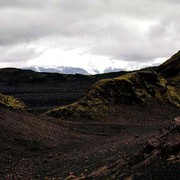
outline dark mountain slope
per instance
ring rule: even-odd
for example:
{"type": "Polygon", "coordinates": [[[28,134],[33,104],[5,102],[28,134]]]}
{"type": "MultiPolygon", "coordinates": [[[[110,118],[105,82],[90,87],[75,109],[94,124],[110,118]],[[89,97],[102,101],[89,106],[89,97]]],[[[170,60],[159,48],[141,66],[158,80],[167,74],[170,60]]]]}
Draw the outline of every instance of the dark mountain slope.
{"type": "Polygon", "coordinates": [[[91,76],[82,75],[78,74],[74,75],[68,75],[56,73],[40,73],[29,70],[24,70],[13,68],[5,68],[0,70],[0,92],[7,95],[11,95],[21,100],[33,111],[37,112],[41,112],[46,111],[52,109],[61,105],[66,105],[74,102],[81,98],[82,95],[87,92],[91,85],[104,78],[110,78],[117,77],[125,72],[110,73],[91,76]]]}
{"type": "Polygon", "coordinates": [[[168,60],[166,62],[159,66],[158,71],[160,73],[166,76],[167,77],[171,78],[177,82],[180,82],[180,51],[179,51],[168,60]]]}
{"type": "Polygon", "coordinates": [[[108,79],[102,80],[95,84],[87,94],[81,99],[75,103],[70,105],[58,108],[48,112],[47,114],[54,117],[76,117],[78,118],[82,116],[87,118],[93,114],[100,114],[107,110],[108,112],[108,106],[111,106],[113,104],[121,104],[121,103],[130,105],[137,104],[143,105],[144,104],[148,104],[154,102],[158,102],[169,103],[177,107],[180,107],[180,96],[179,87],[174,83],[165,79],[161,76],[154,72],[139,71],[139,72],[130,73],[113,79],[108,79]]]}

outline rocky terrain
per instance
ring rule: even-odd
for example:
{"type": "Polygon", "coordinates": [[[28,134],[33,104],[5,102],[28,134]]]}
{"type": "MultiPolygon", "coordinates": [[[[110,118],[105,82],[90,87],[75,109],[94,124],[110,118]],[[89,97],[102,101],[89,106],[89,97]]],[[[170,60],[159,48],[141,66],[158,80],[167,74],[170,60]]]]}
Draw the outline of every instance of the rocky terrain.
{"type": "Polygon", "coordinates": [[[116,179],[124,180],[155,179],[161,180],[178,179],[180,176],[180,114],[179,75],[180,52],[179,52],[161,66],[154,68],[148,68],[143,70],[120,74],[114,73],[92,76],[51,74],[49,73],[38,73],[31,71],[15,69],[2,69],[0,72],[1,93],[0,98],[0,179],[64,179],[68,180],[79,179],[116,179]],[[62,102],[58,102],[57,93],[66,100],[64,95],[67,90],[67,105],[59,107],[62,102]],[[68,102],[70,89],[72,89],[75,98],[68,102]],[[40,107],[44,107],[48,105],[47,112],[39,114],[40,107]],[[35,114],[28,111],[38,106],[38,110],[35,114]],[[77,95],[79,87],[83,87],[83,92],[77,95]],[[33,106],[33,101],[38,104],[33,106]],[[59,103],[53,104],[53,100],[59,103]],[[78,83],[83,86],[77,86],[78,83]],[[49,110],[55,106],[55,109],[49,110]]]}

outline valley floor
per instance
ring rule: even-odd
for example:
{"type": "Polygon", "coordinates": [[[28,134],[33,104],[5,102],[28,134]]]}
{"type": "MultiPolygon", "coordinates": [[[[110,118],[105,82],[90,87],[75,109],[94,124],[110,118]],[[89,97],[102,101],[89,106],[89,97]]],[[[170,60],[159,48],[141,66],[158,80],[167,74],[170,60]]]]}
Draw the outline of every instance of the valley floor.
{"type": "Polygon", "coordinates": [[[162,136],[163,132],[159,131],[169,124],[174,123],[174,118],[180,116],[180,111],[169,105],[154,105],[147,107],[119,106],[115,107],[116,113],[109,114],[106,118],[92,121],[64,121],[43,116],[38,116],[25,112],[0,109],[0,175],[1,179],[67,179],[131,179],[171,179],[177,179],[179,175],[180,169],[178,157],[180,141],[179,126],[175,127],[176,131],[173,130],[172,140],[171,142],[178,146],[178,151],[173,154],[166,154],[156,158],[152,162],[158,160],[159,164],[157,163],[149,169],[144,166],[140,169],[131,169],[136,165],[146,160],[151,165],[151,160],[148,161],[146,156],[144,156],[145,152],[141,152],[143,148],[148,147],[146,153],[148,157],[153,154],[156,147],[148,144],[152,141],[157,141],[158,137],[162,136]],[[172,160],[173,165],[169,166],[164,163],[171,155],[174,160],[172,160]],[[133,156],[139,152],[140,156],[133,156]],[[158,170],[156,166],[160,166],[158,170]],[[159,170],[159,175],[157,174],[159,170]]]}

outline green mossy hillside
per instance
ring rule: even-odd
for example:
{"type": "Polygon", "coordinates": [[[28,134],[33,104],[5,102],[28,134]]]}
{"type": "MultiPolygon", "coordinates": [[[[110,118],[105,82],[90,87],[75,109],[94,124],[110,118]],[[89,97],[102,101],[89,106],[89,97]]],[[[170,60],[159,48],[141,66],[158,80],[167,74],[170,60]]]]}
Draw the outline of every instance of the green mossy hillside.
{"type": "Polygon", "coordinates": [[[22,102],[11,96],[4,95],[0,93],[0,107],[6,107],[14,109],[18,110],[17,109],[21,110],[25,108],[25,104],[22,102]]]}
{"type": "Polygon", "coordinates": [[[95,114],[104,113],[108,108],[110,104],[117,104],[121,103],[130,105],[135,104],[145,104],[150,103],[155,101],[159,101],[172,104],[177,107],[180,107],[180,97],[179,86],[171,80],[167,80],[162,76],[156,72],[148,71],[137,71],[123,75],[119,77],[111,79],[105,79],[100,81],[96,83],[86,95],[81,99],[79,101],[72,104],[55,109],[51,111],[47,112],[47,115],[52,116],[57,118],[60,117],[70,118],[74,117],[78,118],[83,117],[90,117],[95,114]]]}

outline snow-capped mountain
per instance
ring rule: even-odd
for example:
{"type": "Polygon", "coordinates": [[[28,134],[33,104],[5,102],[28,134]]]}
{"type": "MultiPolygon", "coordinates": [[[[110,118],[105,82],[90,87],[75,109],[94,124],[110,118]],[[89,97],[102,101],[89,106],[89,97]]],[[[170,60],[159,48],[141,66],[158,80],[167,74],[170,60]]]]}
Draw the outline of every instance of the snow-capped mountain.
{"type": "Polygon", "coordinates": [[[61,67],[41,67],[35,66],[31,66],[27,68],[24,69],[30,69],[37,72],[50,72],[54,73],[69,74],[82,74],[87,75],[89,74],[85,69],[76,67],[60,66],[61,67]]]}
{"type": "Polygon", "coordinates": [[[113,72],[124,71],[125,69],[109,67],[100,72],[99,70],[94,68],[95,67],[88,68],[87,70],[82,68],[76,67],[64,66],[54,67],[50,67],[34,66],[29,66],[31,67],[27,67],[23,69],[28,69],[38,72],[50,72],[54,73],[69,74],[81,74],[88,75],[93,74],[106,73],[113,72]]]}

